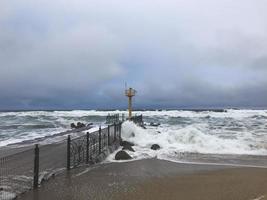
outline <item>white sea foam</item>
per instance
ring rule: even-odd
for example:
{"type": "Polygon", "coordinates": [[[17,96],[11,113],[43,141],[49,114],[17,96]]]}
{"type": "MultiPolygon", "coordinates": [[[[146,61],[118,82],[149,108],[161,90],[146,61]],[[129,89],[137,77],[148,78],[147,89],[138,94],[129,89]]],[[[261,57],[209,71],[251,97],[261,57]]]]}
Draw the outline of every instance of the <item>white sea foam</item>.
{"type": "Polygon", "coordinates": [[[9,192],[5,191],[0,191],[0,199],[7,200],[12,200],[16,198],[16,194],[14,193],[9,192]]]}
{"type": "Polygon", "coordinates": [[[208,154],[236,154],[259,155],[267,155],[267,149],[263,146],[257,145],[257,141],[251,140],[251,134],[245,133],[234,138],[224,138],[212,133],[207,134],[208,130],[205,130],[205,126],[201,124],[191,125],[179,129],[174,126],[170,127],[160,127],[156,129],[144,129],[135,125],[131,122],[125,122],[122,127],[123,138],[136,144],[138,147],[148,149],[150,148],[152,144],[159,144],[162,148],[158,151],[158,154],[168,154],[175,151],[180,152],[190,152],[208,154]]]}
{"type": "MultiPolygon", "coordinates": [[[[157,157],[158,158],[172,161],[175,160],[175,156],[183,152],[189,153],[227,155],[267,155],[266,134],[261,134],[258,137],[247,131],[238,131],[232,136],[233,132],[227,133],[216,130],[210,130],[206,123],[202,123],[190,124],[184,127],[164,125],[156,128],[155,127],[146,129],[137,126],[133,123],[128,121],[122,124],[122,135],[123,139],[134,143],[135,152],[128,152],[133,158],[133,160],[140,159],[157,157]],[[152,144],[160,144],[160,150],[154,151],[150,149],[152,144]],[[230,133],[231,137],[228,137],[230,133]]],[[[114,158],[117,151],[107,158],[107,161],[114,162],[114,158]]]]}
{"type": "Polygon", "coordinates": [[[265,198],[265,196],[263,195],[260,196],[252,200],[261,200],[265,198]]]}
{"type": "MultiPolygon", "coordinates": [[[[255,115],[261,115],[267,117],[267,110],[241,110],[227,109],[226,112],[203,111],[201,112],[190,111],[178,110],[171,110],[165,111],[167,110],[157,111],[135,111],[134,114],[138,114],[136,115],[142,114],[145,116],[158,116],[181,117],[204,117],[208,116],[222,118],[226,117],[239,118],[251,117],[255,115]]],[[[17,116],[15,117],[24,116],[43,116],[66,117],[73,117],[94,116],[105,116],[108,114],[116,114],[118,113],[123,114],[127,114],[127,111],[113,110],[115,111],[106,111],[86,110],[75,110],[71,111],[38,111],[16,112],[0,112],[0,117],[7,116],[17,116]]]]}
{"type": "MultiPolygon", "coordinates": [[[[137,111],[133,113],[137,115],[142,114],[147,122],[158,121],[162,124],[159,128],[146,131],[145,137],[139,138],[139,143],[145,145],[144,138],[149,139],[150,143],[155,142],[161,142],[163,146],[168,147],[163,149],[176,149],[181,151],[200,152],[206,153],[211,152],[231,153],[236,152],[236,153],[263,154],[267,146],[266,142],[262,139],[266,133],[267,128],[266,124],[267,114],[267,110],[225,110],[228,112],[219,112],[207,111],[197,112],[193,111],[173,110],[166,111],[137,111]],[[157,134],[158,130],[162,134],[157,134]]],[[[69,129],[70,123],[80,121],[84,123],[92,122],[98,126],[105,121],[105,115],[118,113],[127,115],[127,111],[115,111],[75,110],[73,111],[41,111],[19,112],[0,112],[0,146],[11,144],[42,137],[51,136],[65,130],[69,129]],[[38,128],[39,125],[44,125],[44,128],[38,128]]],[[[57,139],[66,139],[58,137],[57,139]]]]}

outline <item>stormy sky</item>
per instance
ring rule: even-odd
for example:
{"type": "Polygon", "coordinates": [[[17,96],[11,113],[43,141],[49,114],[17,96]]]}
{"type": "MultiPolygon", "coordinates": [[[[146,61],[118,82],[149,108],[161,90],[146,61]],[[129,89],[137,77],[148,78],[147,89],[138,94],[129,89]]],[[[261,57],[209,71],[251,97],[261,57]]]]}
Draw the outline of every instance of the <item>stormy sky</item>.
{"type": "Polygon", "coordinates": [[[267,0],[261,0],[159,0],[138,0],[134,1],[124,0],[110,0],[106,1],[98,0],[0,0],[0,109],[74,109],[127,108],[127,100],[124,96],[125,81],[139,92],[134,101],[135,108],[216,108],[227,107],[254,108],[267,108],[267,0]]]}

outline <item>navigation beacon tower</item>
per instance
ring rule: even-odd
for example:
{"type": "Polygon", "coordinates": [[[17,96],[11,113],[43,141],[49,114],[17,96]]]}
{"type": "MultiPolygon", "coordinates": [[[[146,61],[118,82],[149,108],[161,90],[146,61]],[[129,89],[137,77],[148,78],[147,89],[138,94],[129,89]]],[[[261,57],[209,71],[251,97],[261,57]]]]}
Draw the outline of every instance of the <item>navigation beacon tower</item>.
{"type": "Polygon", "coordinates": [[[132,97],[135,96],[136,92],[137,94],[137,91],[130,87],[130,88],[125,90],[125,96],[129,97],[128,98],[128,105],[129,119],[132,117],[132,97]]]}

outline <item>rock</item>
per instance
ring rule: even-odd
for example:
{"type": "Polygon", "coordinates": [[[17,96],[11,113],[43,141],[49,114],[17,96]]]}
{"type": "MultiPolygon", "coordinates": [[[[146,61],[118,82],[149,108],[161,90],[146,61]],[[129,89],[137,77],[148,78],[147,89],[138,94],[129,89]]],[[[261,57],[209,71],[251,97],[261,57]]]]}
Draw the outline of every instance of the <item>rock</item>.
{"type": "Polygon", "coordinates": [[[87,126],[92,126],[93,124],[94,123],[91,123],[87,124],[87,126]]]}
{"type": "Polygon", "coordinates": [[[86,125],[84,123],[78,122],[76,126],[75,123],[71,123],[71,125],[70,125],[72,129],[76,129],[86,127],[86,125]]]}
{"type": "Polygon", "coordinates": [[[81,128],[85,127],[85,124],[84,124],[80,122],[78,122],[76,128],[81,128]]]}
{"type": "Polygon", "coordinates": [[[152,150],[159,150],[160,148],[161,147],[157,144],[153,144],[151,147],[152,150]]]}
{"type": "Polygon", "coordinates": [[[134,143],[126,141],[122,141],[122,139],[120,142],[120,146],[134,146],[134,143]]]}
{"type": "Polygon", "coordinates": [[[76,125],[74,123],[70,123],[72,124],[70,125],[72,129],[76,128],[76,125]]]}
{"type": "Polygon", "coordinates": [[[115,160],[128,160],[133,158],[126,152],[122,150],[118,152],[117,152],[115,156],[115,160]]]}
{"type": "Polygon", "coordinates": [[[133,146],[129,145],[126,145],[124,146],[123,146],[122,150],[128,150],[134,152],[136,151],[131,147],[133,146]]]}

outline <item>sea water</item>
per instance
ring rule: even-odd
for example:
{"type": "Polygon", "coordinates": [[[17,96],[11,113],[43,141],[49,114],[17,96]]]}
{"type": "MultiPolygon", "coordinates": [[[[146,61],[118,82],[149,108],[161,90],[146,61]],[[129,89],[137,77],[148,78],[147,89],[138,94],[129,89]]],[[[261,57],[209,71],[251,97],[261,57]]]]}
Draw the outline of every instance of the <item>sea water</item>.
{"type": "MultiPolygon", "coordinates": [[[[251,165],[265,165],[264,159],[267,155],[267,110],[230,110],[198,111],[179,110],[157,111],[138,111],[133,113],[137,115],[142,114],[146,125],[146,129],[137,126],[131,122],[125,122],[122,127],[122,137],[126,140],[130,141],[136,144],[134,148],[136,152],[130,152],[134,159],[152,158],[153,157],[175,161],[192,162],[229,163],[233,164],[238,163],[243,163],[251,165]],[[150,149],[152,144],[158,144],[161,148],[157,152],[150,149]],[[161,123],[158,127],[150,126],[150,122],[161,123]]],[[[53,135],[66,130],[70,129],[70,123],[76,122],[93,123],[97,127],[104,124],[106,115],[116,113],[127,114],[127,111],[114,111],[77,110],[73,111],[39,111],[17,112],[0,112],[0,147],[15,144],[17,146],[25,144],[26,141],[53,135]]],[[[113,153],[107,160],[114,161],[113,153]]],[[[55,141],[50,139],[45,142],[49,143],[55,141]]],[[[64,139],[63,137],[57,140],[64,139]]]]}

